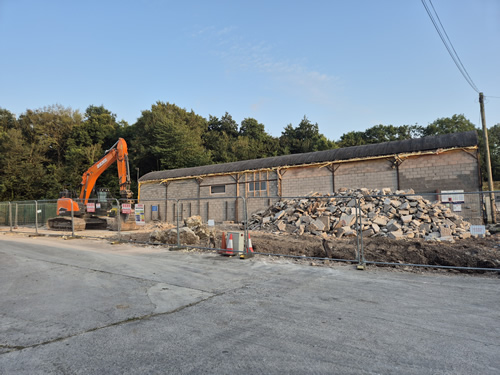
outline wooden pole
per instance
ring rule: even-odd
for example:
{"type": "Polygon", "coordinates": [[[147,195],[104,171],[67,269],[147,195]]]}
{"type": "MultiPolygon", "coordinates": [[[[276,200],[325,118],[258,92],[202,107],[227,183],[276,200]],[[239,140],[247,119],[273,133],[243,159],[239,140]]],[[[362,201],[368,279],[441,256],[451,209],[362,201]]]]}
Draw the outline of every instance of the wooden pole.
{"type": "MultiPolygon", "coordinates": [[[[485,117],[484,102],[484,97],[482,92],[479,93],[479,98],[481,117],[483,133],[485,148],[486,164],[488,177],[488,189],[490,192],[494,191],[494,187],[493,182],[491,166],[490,151],[489,147],[488,134],[485,117]]],[[[490,193],[490,203],[492,222],[496,224],[496,209],[494,193],[490,193]]]]}

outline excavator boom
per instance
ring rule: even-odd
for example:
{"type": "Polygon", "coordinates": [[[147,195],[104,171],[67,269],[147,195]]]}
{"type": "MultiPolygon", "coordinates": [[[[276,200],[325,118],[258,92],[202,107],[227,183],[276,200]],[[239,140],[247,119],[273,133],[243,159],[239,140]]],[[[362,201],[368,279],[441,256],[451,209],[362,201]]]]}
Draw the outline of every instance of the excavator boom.
{"type": "Polygon", "coordinates": [[[130,183],[131,185],[127,144],[123,138],[120,138],[105,154],[98,162],[93,165],[83,174],[81,186],[82,186],[79,199],[85,204],[87,204],[92,191],[94,188],[97,180],[104,171],[116,161],[117,162],[120,191],[121,198],[132,198],[132,193],[130,190],[130,183]]]}
{"type": "Polygon", "coordinates": [[[134,196],[130,188],[131,183],[129,165],[127,144],[123,138],[119,138],[117,142],[108,150],[102,158],[88,169],[82,176],[81,189],[78,202],[72,199],[68,191],[62,192],[57,204],[57,213],[59,216],[48,220],[48,226],[53,229],[69,230],[74,226],[76,230],[93,228],[106,229],[107,225],[107,220],[92,214],[87,213],[85,207],[100,175],[106,170],[115,162],[117,163],[121,199],[130,199],[134,196]],[[69,218],[70,213],[72,218],[69,218]]]}

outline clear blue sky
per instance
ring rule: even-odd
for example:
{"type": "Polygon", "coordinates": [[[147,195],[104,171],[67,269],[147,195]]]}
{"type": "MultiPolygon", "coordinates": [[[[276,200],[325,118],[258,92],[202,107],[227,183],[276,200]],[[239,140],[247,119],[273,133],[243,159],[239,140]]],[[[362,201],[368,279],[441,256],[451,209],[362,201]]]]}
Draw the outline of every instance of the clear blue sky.
{"type": "MultiPolygon", "coordinates": [[[[475,124],[480,126],[478,96],[460,74],[438,36],[420,0],[284,1],[261,0],[201,1],[133,0],[105,1],[0,0],[1,83],[0,106],[18,115],[29,109],[36,109],[55,104],[83,111],[90,105],[102,105],[130,124],[157,101],[169,102],[208,118],[209,114],[220,117],[227,111],[239,125],[244,118],[252,117],[263,123],[270,134],[278,137],[287,124],[297,125],[305,114],[329,139],[338,140],[342,134],[352,130],[364,130],[375,125],[428,124],[441,117],[463,114],[475,124]]],[[[478,88],[487,95],[500,97],[500,0],[433,0],[433,4],[458,54],[478,88]]],[[[500,122],[500,99],[486,99],[486,119],[489,127],[500,122]]]]}

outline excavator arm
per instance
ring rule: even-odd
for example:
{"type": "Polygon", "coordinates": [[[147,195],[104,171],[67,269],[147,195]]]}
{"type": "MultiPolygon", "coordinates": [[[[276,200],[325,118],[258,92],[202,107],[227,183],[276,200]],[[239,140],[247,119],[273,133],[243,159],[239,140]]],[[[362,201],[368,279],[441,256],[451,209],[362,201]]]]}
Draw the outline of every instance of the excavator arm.
{"type": "MultiPolygon", "coordinates": [[[[115,162],[117,163],[119,179],[120,193],[122,199],[130,199],[134,196],[130,188],[131,184],[127,145],[124,139],[120,138],[110,149],[106,151],[104,156],[84,173],[82,177],[81,189],[79,202],[71,198],[71,194],[67,191],[63,191],[57,203],[57,217],[48,219],[48,227],[57,230],[64,230],[105,229],[108,227],[108,221],[96,215],[86,213],[85,207],[100,175],[106,170],[115,162]],[[67,217],[71,214],[71,218],[67,217]]],[[[123,221],[121,225],[122,229],[127,224],[125,221],[133,217],[133,215],[127,215],[119,219],[123,221]]],[[[132,225],[128,223],[129,227],[133,229],[135,225],[135,220],[132,225]]]]}
{"type": "Polygon", "coordinates": [[[126,141],[122,138],[119,139],[110,149],[106,151],[105,155],[85,172],[82,177],[81,190],[79,198],[85,204],[87,204],[92,191],[94,188],[97,180],[104,171],[116,161],[117,163],[119,180],[120,192],[121,197],[127,199],[132,198],[133,194],[130,189],[131,180],[130,179],[130,175],[128,155],[128,151],[126,141]]]}

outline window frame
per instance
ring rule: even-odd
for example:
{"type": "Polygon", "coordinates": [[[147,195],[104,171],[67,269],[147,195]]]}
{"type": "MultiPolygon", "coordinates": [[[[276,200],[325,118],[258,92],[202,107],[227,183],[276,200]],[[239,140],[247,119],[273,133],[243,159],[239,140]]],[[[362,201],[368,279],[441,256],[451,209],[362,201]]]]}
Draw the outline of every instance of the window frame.
{"type": "Polygon", "coordinates": [[[211,185],[210,187],[210,191],[211,195],[218,194],[225,194],[226,192],[226,185],[224,184],[219,184],[215,185],[211,185]],[[214,188],[221,188],[222,186],[223,190],[224,191],[214,191],[214,188]]]}
{"type": "Polygon", "coordinates": [[[265,181],[252,181],[248,182],[248,191],[251,192],[267,191],[267,181],[263,180],[265,181]],[[255,189],[255,185],[257,184],[259,188],[260,189],[255,189]]]}

